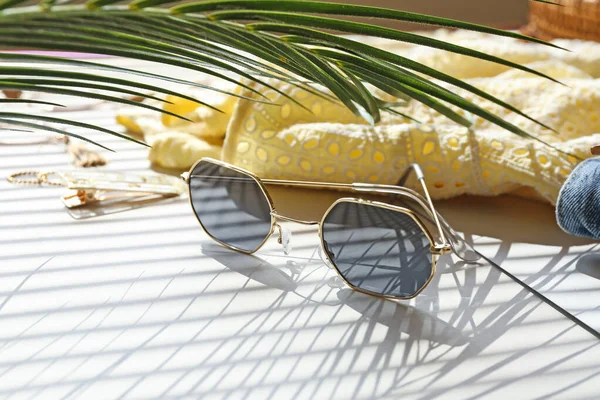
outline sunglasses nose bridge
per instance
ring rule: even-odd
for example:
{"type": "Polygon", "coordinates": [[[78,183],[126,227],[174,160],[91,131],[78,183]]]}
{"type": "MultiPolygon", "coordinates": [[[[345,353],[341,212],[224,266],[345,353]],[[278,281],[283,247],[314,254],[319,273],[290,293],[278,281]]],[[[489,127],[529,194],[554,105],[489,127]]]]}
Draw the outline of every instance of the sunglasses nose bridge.
{"type": "Polygon", "coordinates": [[[305,225],[319,225],[319,221],[311,221],[301,220],[284,216],[279,214],[274,210],[270,213],[274,221],[274,225],[278,231],[278,243],[282,245],[285,254],[287,255],[291,253],[291,241],[292,235],[291,231],[284,227],[282,227],[278,221],[293,222],[305,225]]]}
{"type": "Polygon", "coordinates": [[[284,216],[280,214],[279,214],[275,211],[271,211],[271,216],[277,221],[293,222],[305,225],[319,225],[319,222],[317,221],[302,220],[284,216]]]}

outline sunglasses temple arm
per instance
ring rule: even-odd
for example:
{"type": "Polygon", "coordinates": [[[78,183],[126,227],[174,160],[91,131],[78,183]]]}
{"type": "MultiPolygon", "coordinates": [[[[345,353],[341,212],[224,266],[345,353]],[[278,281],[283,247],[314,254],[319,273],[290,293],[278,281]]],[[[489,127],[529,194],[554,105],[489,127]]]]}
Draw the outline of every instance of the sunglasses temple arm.
{"type": "Polygon", "coordinates": [[[418,181],[419,180],[423,179],[424,181],[424,177],[419,165],[414,163],[409,166],[409,167],[399,179],[396,184],[396,186],[405,186],[406,182],[414,172],[417,176],[418,181]]]}
{"type": "Polygon", "coordinates": [[[397,182],[397,186],[404,186],[409,177],[414,173],[417,179],[420,183],[422,187],[426,200],[431,211],[432,216],[435,224],[438,230],[439,235],[443,242],[442,245],[449,245],[447,238],[440,222],[440,219],[436,210],[433,203],[426,184],[425,181],[424,175],[419,165],[413,162],[406,171],[397,182]]]}
{"type": "Polygon", "coordinates": [[[480,258],[478,255],[464,239],[454,231],[454,230],[440,214],[429,206],[427,201],[423,196],[411,189],[404,187],[389,185],[367,184],[353,184],[354,191],[360,192],[383,193],[390,195],[394,195],[405,196],[419,204],[427,215],[419,214],[422,218],[426,218],[431,223],[436,225],[436,220],[435,215],[445,235],[441,236],[442,240],[446,239],[450,239],[450,244],[461,258],[466,261],[472,261],[480,258]],[[466,249],[471,250],[472,256],[467,257],[461,249],[466,249]]]}

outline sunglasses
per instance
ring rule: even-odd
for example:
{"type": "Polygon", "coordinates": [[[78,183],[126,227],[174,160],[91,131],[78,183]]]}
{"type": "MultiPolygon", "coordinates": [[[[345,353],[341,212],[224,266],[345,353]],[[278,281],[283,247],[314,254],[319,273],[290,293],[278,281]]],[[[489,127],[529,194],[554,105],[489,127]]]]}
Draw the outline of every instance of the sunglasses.
{"type": "Polygon", "coordinates": [[[403,300],[413,298],[426,288],[435,275],[437,261],[440,255],[454,253],[464,261],[473,262],[480,258],[435,210],[425,183],[423,173],[418,165],[413,164],[401,178],[397,186],[391,185],[356,183],[351,184],[268,179],[261,179],[250,171],[211,158],[201,158],[182,178],[188,185],[191,206],[203,230],[213,239],[227,248],[248,254],[258,251],[277,228],[279,234],[278,242],[284,244],[289,237],[278,222],[284,221],[317,226],[322,247],[326,260],[349,286],[361,292],[381,297],[403,300]],[[305,221],[281,215],[277,212],[267,189],[271,185],[310,188],[334,189],[369,194],[384,194],[392,197],[394,204],[352,197],[340,198],[329,207],[320,221],[305,221]],[[422,186],[424,195],[403,186],[413,172],[422,186]]]}

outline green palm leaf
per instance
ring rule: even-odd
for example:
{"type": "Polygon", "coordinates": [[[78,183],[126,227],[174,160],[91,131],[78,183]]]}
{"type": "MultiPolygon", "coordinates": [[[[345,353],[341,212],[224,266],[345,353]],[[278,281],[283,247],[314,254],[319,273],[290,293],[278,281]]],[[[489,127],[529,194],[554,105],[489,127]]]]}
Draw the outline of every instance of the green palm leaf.
{"type": "MultiPolygon", "coordinates": [[[[475,114],[517,135],[532,138],[528,133],[449,90],[423,77],[425,75],[467,91],[551,129],[509,104],[467,83],[407,58],[346,38],[334,35],[328,31],[366,34],[441,49],[519,69],[549,79],[553,78],[518,64],[471,49],[413,33],[381,27],[376,24],[335,19],[339,16],[394,20],[419,24],[465,29],[557,47],[534,38],[467,22],[391,9],[314,1],[284,0],[212,0],[189,2],[165,9],[172,0],[134,0],[122,6],[122,0],[90,0],[84,5],[71,5],[59,0],[42,0],[35,6],[22,6],[26,0],[0,0],[0,36],[4,46],[119,56],[183,68],[237,84],[241,78],[288,96],[266,79],[277,79],[305,89],[325,98],[341,102],[353,112],[374,123],[379,121],[381,111],[401,114],[393,105],[378,98],[367,89],[366,82],[400,99],[412,98],[436,110],[457,123],[467,126],[471,123],[454,110],[452,106],[475,114]]],[[[0,88],[84,97],[130,105],[177,116],[147,103],[133,101],[125,96],[135,96],[164,102],[159,95],[173,95],[211,107],[200,100],[163,87],[160,83],[140,83],[136,77],[206,88],[210,87],[180,78],[86,61],[41,55],[0,53],[0,88]],[[79,71],[68,71],[65,67],[77,67],[79,71]]],[[[128,137],[101,127],[55,118],[0,112],[0,123],[34,129],[57,123],[128,137]]],[[[38,100],[2,99],[0,104],[59,105],[38,100]]],[[[255,85],[242,82],[241,86],[259,96],[254,101],[267,102],[255,85]]],[[[53,128],[56,133],[70,134],[65,129],[53,128]]],[[[230,95],[244,96],[215,88],[210,88],[230,95]]]]}
{"type": "Polygon", "coordinates": [[[51,123],[70,125],[86,129],[95,130],[115,136],[135,142],[142,145],[147,146],[145,143],[138,141],[120,133],[104,128],[85,123],[59,118],[26,114],[20,113],[0,112],[0,120],[10,119],[15,120],[30,120],[41,121],[51,123]]]}
{"type": "Polygon", "coordinates": [[[32,99],[13,99],[10,98],[6,99],[0,99],[0,104],[30,104],[43,105],[55,107],[62,107],[64,108],[65,106],[60,104],[51,102],[43,101],[32,99]]]}
{"type": "MultiPolygon", "coordinates": [[[[291,13],[315,13],[329,15],[339,15],[386,19],[399,21],[469,30],[528,41],[543,44],[549,44],[538,39],[510,31],[500,31],[486,26],[449,19],[385,8],[324,2],[319,1],[291,0],[284,1],[278,0],[211,0],[181,5],[170,9],[173,14],[203,13],[224,10],[248,15],[247,9],[256,15],[260,15],[262,11],[271,11],[291,13]]],[[[235,14],[221,13],[211,14],[211,18],[222,18],[235,14]]],[[[549,46],[559,47],[550,43],[549,46]]]]}

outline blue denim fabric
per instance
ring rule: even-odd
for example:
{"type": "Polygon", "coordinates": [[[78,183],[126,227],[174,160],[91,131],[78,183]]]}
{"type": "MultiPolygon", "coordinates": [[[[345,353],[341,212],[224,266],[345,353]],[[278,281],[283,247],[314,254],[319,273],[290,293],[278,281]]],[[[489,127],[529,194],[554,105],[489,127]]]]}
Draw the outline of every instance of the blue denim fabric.
{"type": "Polygon", "coordinates": [[[561,189],[557,202],[556,210],[556,214],[558,225],[566,232],[574,235],[600,239],[600,157],[595,157],[584,161],[575,168],[561,189]]]}

